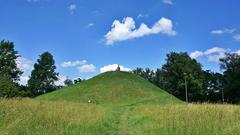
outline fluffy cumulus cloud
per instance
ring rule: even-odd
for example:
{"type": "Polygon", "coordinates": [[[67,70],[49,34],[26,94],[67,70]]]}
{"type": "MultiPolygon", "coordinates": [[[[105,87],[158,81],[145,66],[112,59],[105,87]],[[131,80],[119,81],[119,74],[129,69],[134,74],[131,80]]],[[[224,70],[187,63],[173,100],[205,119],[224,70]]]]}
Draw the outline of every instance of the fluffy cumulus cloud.
{"type": "Polygon", "coordinates": [[[93,64],[88,64],[87,60],[79,60],[75,61],[66,61],[61,63],[60,66],[64,68],[75,68],[80,72],[78,73],[82,73],[95,72],[96,68],[93,64]]]}
{"type": "Polygon", "coordinates": [[[78,60],[76,61],[69,61],[63,62],[61,63],[61,67],[65,68],[78,66],[81,65],[88,63],[87,62],[87,60],[78,60]]]}
{"type": "Polygon", "coordinates": [[[31,70],[32,70],[33,66],[33,62],[30,60],[26,58],[22,57],[18,57],[16,61],[17,65],[17,67],[21,70],[25,72],[31,70]]]}
{"type": "Polygon", "coordinates": [[[17,66],[20,70],[24,72],[22,76],[20,76],[20,80],[19,83],[23,85],[26,85],[28,80],[29,80],[29,76],[31,71],[32,71],[33,67],[33,61],[30,60],[26,58],[22,57],[18,57],[16,61],[17,65],[17,66]]]}
{"type": "Polygon", "coordinates": [[[218,35],[225,34],[230,34],[235,32],[235,29],[215,29],[217,30],[213,30],[209,33],[218,35]]]}
{"type": "Polygon", "coordinates": [[[204,52],[200,51],[195,51],[191,53],[190,56],[190,57],[195,59],[199,57],[204,55],[204,52]]]}
{"type": "Polygon", "coordinates": [[[147,35],[156,34],[160,34],[158,33],[165,34],[171,36],[177,35],[175,30],[173,30],[173,24],[171,20],[163,17],[158,20],[150,29],[146,24],[142,23],[139,28],[136,28],[135,23],[135,21],[130,17],[125,17],[121,23],[119,20],[115,20],[112,25],[112,29],[105,35],[106,44],[109,45],[111,45],[115,43],[113,42],[128,40],[128,39],[139,38],[147,35]]]}
{"type": "Polygon", "coordinates": [[[235,41],[240,41],[240,34],[236,34],[238,35],[234,35],[233,37],[235,41]]]}
{"type": "Polygon", "coordinates": [[[213,62],[219,62],[219,59],[224,57],[226,52],[228,52],[231,50],[227,49],[226,49],[218,47],[215,47],[208,49],[205,51],[195,51],[191,53],[190,52],[190,57],[195,59],[202,56],[206,56],[208,59],[208,61],[213,62]]]}
{"type": "MultiPolygon", "coordinates": [[[[115,71],[117,69],[118,65],[119,64],[110,64],[112,65],[107,65],[101,68],[100,69],[100,73],[102,73],[110,71],[115,71]]],[[[131,69],[123,66],[121,65],[119,65],[121,71],[131,71],[131,69]]]]}
{"type": "Polygon", "coordinates": [[[173,5],[173,1],[171,0],[162,0],[162,1],[164,4],[173,5]]]}
{"type": "Polygon", "coordinates": [[[65,76],[59,75],[58,77],[58,81],[55,82],[55,85],[60,86],[64,86],[65,85],[64,82],[67,78],[67,76],[65,76]]]}
{"type": "Polygon", "coordinates": [[[69,10],[71,14],[75,14],[74,13],[77,8],[77,5],[75,4],[71,4],[68,6],[68,10],[69,10]]]}
{"type": "Polygon", "coordinates": [[[95,72],[96,68],[93,64],[86,64],[81,66],[80,66],[77,68],[80,73],[86,73],[91,72],[95,72]]]}

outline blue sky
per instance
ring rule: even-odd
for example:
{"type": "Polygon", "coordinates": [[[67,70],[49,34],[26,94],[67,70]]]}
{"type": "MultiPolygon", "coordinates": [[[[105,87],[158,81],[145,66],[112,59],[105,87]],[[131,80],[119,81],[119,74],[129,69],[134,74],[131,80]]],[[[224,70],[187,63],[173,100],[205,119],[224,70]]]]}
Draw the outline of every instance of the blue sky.
{"type": "Polygon", "coordinates": [[[180,52],[181,51],[188,52],[191,57],[195,58],[202,64],[204,69],[209,69],[219,72],[219,64],[217,59],[224,56],[225,52],[240,52],[240,19],[239,15],[240,11],[240,0],[220,0],[216,1],[202,0],[139,0],[132,1],[126,0],[103,0],[99,1],[95,0],[0,0],[0,40],[5,40],[14,41],[16,48],[22,57],[18,61],[19,67],[26,72],[22,77],[23,84],[26,81],[32,68],[32,64],[36,62],[38,55],[45,51],[51,52],[54,56],[58,70],[63,81],[67,76],[72,79],[78,77],[85,78],[89,78],[102,72],[117,68],[115,64],[122,64],[122,69],[127,70],[133,69],[137,67],[149,67],[153,69],[160,68],[165,62],[166,54],[172,51],[180,52]]]}

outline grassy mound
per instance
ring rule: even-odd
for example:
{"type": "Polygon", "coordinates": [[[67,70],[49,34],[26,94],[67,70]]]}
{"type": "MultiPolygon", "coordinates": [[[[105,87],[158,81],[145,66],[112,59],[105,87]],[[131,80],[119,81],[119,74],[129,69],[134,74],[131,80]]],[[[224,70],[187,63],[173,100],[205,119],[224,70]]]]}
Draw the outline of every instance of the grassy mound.
{"type": "Polygon", "coordinates": [[[152,103],[164,104],[171,103],[181,103],[181,101],[175,97],[164,91],[140,77],[131,73],[125,72],[107,72],[79,84],[68,87],[37,97],[37,99],[56,101],[71,101],[81,103],[87,103],[89,99],[93,102],[99,104],[115,104],[117,103],[124,104],[152,103]]]}

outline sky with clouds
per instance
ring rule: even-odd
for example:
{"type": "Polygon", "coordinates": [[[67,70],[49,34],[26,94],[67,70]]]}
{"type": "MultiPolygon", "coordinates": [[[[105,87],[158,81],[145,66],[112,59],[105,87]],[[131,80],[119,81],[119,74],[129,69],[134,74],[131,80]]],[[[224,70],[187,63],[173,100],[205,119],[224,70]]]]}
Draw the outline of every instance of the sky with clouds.
{"type": "Polygon", "coordinates": [[[225,53],[240,53],[240,23],[239,10],[240,0],[220,0],[216,1],[202,0],[142,0],[138,1],[120,0],[103,0],[99,1],[93,0],[63,0],[59,1],[55,0],[0,0],[0,40],[6,40],[13,41],[21,56],[17,61],[19,68],[23,70],[24,74],[21,78],[21,83],[26,83],[30,74],[33,65],[40,54],[45,51],[51,52],[54,56],[57,67],[57,70],[60,74],[59,85],[67,78],[75,79],[79,77],[88,79],[97,74],[116,69],[119,63],[122,70],[129,71],[137,67],[149,67],[153,69],[159,68],[165,62],[166,54],[172,51],[181,52],[179,51],[188,52],[191,57],[196,59],[202,64],[204,69],[210,69],[214,71],[220,72],[218,59],[224,56],[225,53]]]}

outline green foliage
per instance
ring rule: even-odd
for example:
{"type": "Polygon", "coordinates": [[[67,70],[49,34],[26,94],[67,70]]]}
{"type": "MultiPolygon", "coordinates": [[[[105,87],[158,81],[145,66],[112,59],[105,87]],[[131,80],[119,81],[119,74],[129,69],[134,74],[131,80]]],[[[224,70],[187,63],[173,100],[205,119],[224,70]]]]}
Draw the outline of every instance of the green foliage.
{"type": "Polygon", "coordinates": [[[236,54],[226,54],[226,56],[224,58],[220,59],[221,63],[221,67],[224,71],[224,81],[225,79],[224,90],[226,99],[228,102],[239,103],[240,103],[240,55],[236,54]]]}
{"type": "Polygon", "coordinates": [[[170,93],[183,100],[185,99],[185,76],[188,88],[188,96],[191,102],[192,101],[197,101],[201,100],[202,90],[203,86],[203,74],[201,66],[195,59],[191,59],[187,53],[179,53],[173,52],[169,54],[167,54],[166,64],[163,65],[162,69],[162,73],[165,85],[165,89],[170,92],[170,93]]]}
{"type": "Polygon", "coordinates": [[[131,72],[133,72],[133,73],[140,76],[149,81],[153,83],[154,81],[154,75],[155,75],[154,71],[149,68],[144,68],[146,69],[141,68],[137,68],[131,72]]]}
{"type": "Polygon", "coordinates": [[[203,90],[204,90],[203,95],[204,101],[213,102],[224,102],[223,88],[224,82],[223,75],[219,73],[214,73],[208,70],[206,71],[204,71],[204,75],[203,90]]]}
{"type": "Polygon", "coordinates": [[[37,99],[54,100],[52,101],[59,100],[71,101],[76,102],[87,103],[89,99],[95,103],[100,104],[113,104],[117,103],[122,104],[129,104],[142,103],[146,102],[163,104],[168,103],[181,103],[181,101],[173,96],[162,90],[140,77],[131,73],[125,72],[118,72],[110,72],[104,73],[95,77],[91,79],[72,86],[63,88],[63,89],[39,96],[37,99]]]}
{"type": "Polygon", "coordinates": [[[74,80],[74,84],[78,84],[78,83],[82,82],[82,79],[80,78],[78,78],[74,80]]]}
{"type": "Polygon", "coordinates": [[[56,66],[54,65],[55,63],[52,55],[48,52],[44,52],[44,53],[40,55],[40,57],[34,65],[34,68],[29,79],[28,84],[29,89],[34,97],[35,96],[45,93],[50,92],[54,90],[56,86],[55,86],[54,82],[58,80],[58,73],[55,72],[56,66]]]}
{"type": "Polygon", "coordinates": [[[18,96],[19,94],[18,88],[16,86],[12,81],[8,79],[3,76],[0,75],[0,97],[2,97],[9,98],[18,96]]]}
{"type": "Polygon", "coordinates": [[[65,86],[68,86],[73,85],[73,81],[69,79],[66,79],[64,82],[65,86]]]}
{"type": "Polygon", "coordinates": [[[155,72],[147,67],[145,70],[141,68],[137,68],[132,72],[135,74],[139,75],[157,86],[166,90],[170,93],[183,100],[185,100],[185,76],[186,78],[188,89],[188,95],[191,101],[198,101],[202,100],[204,75],[201,66],[195,59],[191,59],[187,53],[179,53],[173,52],[169,54],[167,54],[166,64],[163,65],[161,69],[157,69],[155,72]]]}
{"type": "Polygon", "coordinates": [[[11,79],[13,81],[17,81],[22,73],[18,67],[16,61],[19,56],[17,51],[14,50],[14,43],[12,42],[1,41],[0,44],[0,74],[5,77],[11,79]]]}
{"type": "Polygon", "coordinates": [[[153,81],[153,83],[157,86],[161,88],[166,88],[165,84],[166,84],[164,81],[163,71],[161,69],[157,69],[154,76],[153,81]]]}

